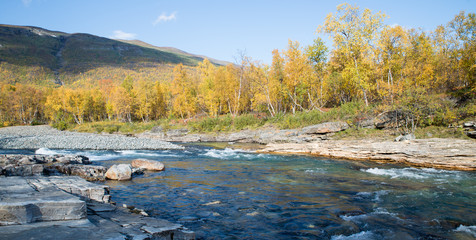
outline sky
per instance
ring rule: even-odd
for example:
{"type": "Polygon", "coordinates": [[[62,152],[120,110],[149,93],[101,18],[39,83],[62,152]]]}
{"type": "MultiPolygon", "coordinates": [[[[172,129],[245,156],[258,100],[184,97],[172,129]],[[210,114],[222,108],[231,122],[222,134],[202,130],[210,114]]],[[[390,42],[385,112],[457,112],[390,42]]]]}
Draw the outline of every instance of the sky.
{"type": "Polygon", "coordinates": [[[0,0],[0,24],[36,26],[51,30],[73,33],[87,33],[104,37],[124,39],[137,39],[156,46],[177,48],[190,53],[204,55],[208,57],[235,63],[241,51],[251,58],[270,65],[273,49],[285,50],[289,40],[298,41],[303,47],[312,43],[313,39],[319,36],[325,39],[325,35],[317,34],[316,30],[325,20],[326,15],[336,11],[336,6],[344,2],[377,12],[381,11],[388,16],[385,23],[389,25],[397,24],[409,28],[421,28],[426,31],[432,31],[439,25],[445,24],[461,11],[476,13],[476,0],[355,0],[351,1],[319,0],[276,0],[272,1],[264,0],[219,1],[203,0],[87,0],[0,0]]]}

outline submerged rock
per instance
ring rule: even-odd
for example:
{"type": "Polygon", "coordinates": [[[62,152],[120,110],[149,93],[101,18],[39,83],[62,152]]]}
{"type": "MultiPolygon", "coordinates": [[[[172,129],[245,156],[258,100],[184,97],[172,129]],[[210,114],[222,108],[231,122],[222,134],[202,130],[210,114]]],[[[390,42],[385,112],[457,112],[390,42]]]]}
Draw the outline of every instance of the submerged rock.
{"type": "Polygon", "coordinates": [[[162,171],[164,168],[164,164],[158,161],[143,159],[136,159],[132,161],[131,165],[133,168],[137,168],[154,171],[162,171]]]}
{"type": "Polygon", "coordinates": [[[130,180],[132,177],[132,168],[130,164],[117,164],[112,166],[111,166],[107,171],[105,175],[106,178],[112,180],[117,180],[121,181],[126,180],[130,180]]]}

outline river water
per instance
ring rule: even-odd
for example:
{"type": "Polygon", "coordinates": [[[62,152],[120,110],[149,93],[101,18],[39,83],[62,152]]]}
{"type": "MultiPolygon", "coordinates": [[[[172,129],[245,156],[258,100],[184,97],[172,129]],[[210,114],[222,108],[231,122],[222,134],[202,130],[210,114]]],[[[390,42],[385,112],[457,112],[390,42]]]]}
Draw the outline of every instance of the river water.
{"type": "Polygon", "coordinates": [[[97,164],[107,166],[119,163],[129,163],[132,159],[143,158],[162,161],[167,168],[161,172],[148,172],[125,182],[109,181],[102,183],[110,187],[113,200],[119,205],[125,204],[144,209],[152,216],[180,223],[189,229],[195,231],[198,239],[476,239],[476,173],[470,172],[439,170],[426,168],[420,169],[401,165],[329,159],[309,156],[257,154],[245,150],[221,149],[200,145],[186,144],[186,150],[132,151],[84,151],[39,149],[37,153],[82,154],[87,156],[97,164]]]}

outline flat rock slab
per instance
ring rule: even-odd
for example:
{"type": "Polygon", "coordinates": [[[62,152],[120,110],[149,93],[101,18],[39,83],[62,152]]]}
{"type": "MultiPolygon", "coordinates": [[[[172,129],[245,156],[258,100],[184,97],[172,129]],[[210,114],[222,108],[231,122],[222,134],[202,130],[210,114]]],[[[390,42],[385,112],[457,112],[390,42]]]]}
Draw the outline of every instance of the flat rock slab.
{"type": "Polygon", "coordinates": [[[52,176],[48,177],[43,177],[29,178],[28,180],[29,184],[40,190],[46,188],[57,188],[62,190],[66,192],[80,197],[84,200],[92,200],[100,202],[106,202],[106,203],[110,201],[109,189],[107,186],[95,184],[87,181],[77,176],[52,176]]]}
{"type": "Polygon", "coordinates": [[[23,224],[42,221],[76,220],[86,218],[86,203],[79,198],[54,187],[46,187],[39,189],[30,184],[28,179],[23,179],[16,177],[3,178],[0,187],[0,225],[4,225],[23,224]]]}
{"type": "Polygon", "coordinates": [[[106,203],[87,202],[88,214],[86,219],[65,221],[43,222],[38,222],[30,224],[22,225],[0,226],[0,240],[15,239],[40,239],[44,240],[53,239],[74,239],[78,240],[101,239],[116,239],[120,240],[133,239],[165,239],[169,240],[174,239],[191,240],[195,239],[195,234],[189,231],[179,224],[175,224],[165,220],[152,218],[130,213],[127,209],[122,208],[118,208],[106,203]]]}
{"type": "Polygon", "coordinates": [[[182,226],[165,220],[148,217],[132,213],[126,208],[119,208],[104,201],[106,187],[101,185],[88,182],[76,176],[60,176],[40,177],[0,177],[0,240],[7,239],[118,239],[179,239],[188,240],[195,239],[195,234],[182,226]],[[103,201],[90,201],[95,198],[103,201]]]}
{"type": "Polygon", "coordinates": [[[419,139],[399,142],[362,140],[334,140],[306,143],[298,144],[294,143],[276,144],[268,144],[267,147],[259,152],[276,153],[302,153],[335,158],[339,158],[361,160],[371,160],[385,162],[398,162],[420,167],[429,167],[445,169],[475,171],[476,169],[476,142],[472,140],[448,139],[435,139],[419,139]]]}

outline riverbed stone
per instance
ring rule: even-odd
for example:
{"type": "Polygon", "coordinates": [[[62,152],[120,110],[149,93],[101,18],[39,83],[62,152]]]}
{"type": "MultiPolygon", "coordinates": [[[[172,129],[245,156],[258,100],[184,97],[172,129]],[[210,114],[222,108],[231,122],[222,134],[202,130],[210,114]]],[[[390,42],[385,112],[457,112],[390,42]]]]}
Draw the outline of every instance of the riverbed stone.
{"type": "Polygon", "coordinates": [[[131,162],[131,166],[134,168],[136,168],[143,169],[153,171],[160,171],[164,170],[164,164],[158,161],[151,160],[145,159],[135,159],[131,162]]]}
{"type": "Polygon", "coordinates": [[[126,180],[130,180],[132,177],[132,168],[130,164],[115,164],[108,169],[105,175],[106,178],[112,180],[117,180],[121,181],[126,180]]]}

